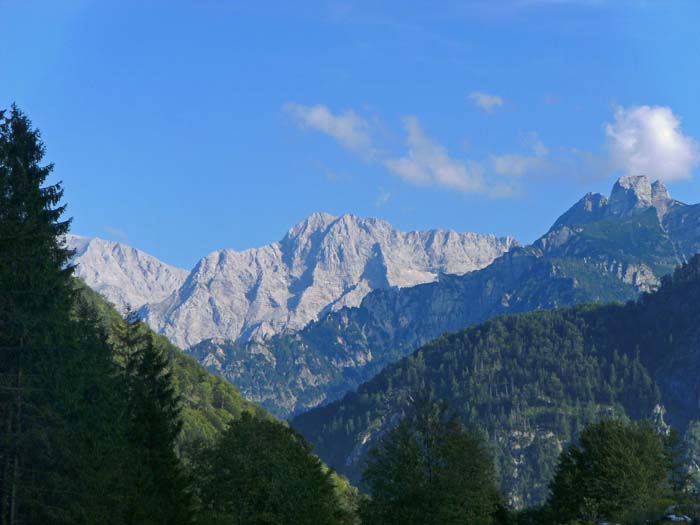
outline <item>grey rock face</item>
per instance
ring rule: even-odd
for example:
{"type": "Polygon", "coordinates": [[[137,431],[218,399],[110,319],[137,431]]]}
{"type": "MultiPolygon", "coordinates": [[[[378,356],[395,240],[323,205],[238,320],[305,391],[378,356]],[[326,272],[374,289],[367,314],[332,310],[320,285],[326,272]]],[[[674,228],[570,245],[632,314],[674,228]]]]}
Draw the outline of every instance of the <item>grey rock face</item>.
{"type": "Polygon", "coordinates": [[[645,176],[625,176],[620,178],[615,184],[612,190],[609,202],[609,210],[612,215],[625,215],[640,209],[644,209],[652,206],[652,188],[649,179],[645,176]]]}
{"type": "Polygon", "coordinates": [[[662,181],[657,181],[652,184],[652,204],[657,210],[659,217],[663,217],[666,213],[669,207],[673,205],[673,201],[665,185],[662,181]]]}
{"type": "Polygon", "coordinates": [[[557,231],[564,227],[569,227],[595,221],[601,219],[609,207],[609,202],[607,198],[600,194],[596,193],[587,193],[584,197],[575,204],[557,220],[549,231],[557,231]]]}
{"type": "Polygon", "coordinates": [[[299,329],[326,312],[358,305],[370,291],[394,286],[407,287],[433,281],[442,273],[461,274],[482,268],[516,244],[513,238],[441,230],[400,232],[384,221],[345,215],[338,217],[318,212],[292,228],[281,241],[264,247],[242,251],[224,250],[213,252],[201,260],[180,287],[162,302],[151,302],[140,311],[152,327],[180,346],[187,347],[209,338],[221,338],[235,341],[262,340],[277,333],[299,329]]]}
{"type": "Polygon", "coordinates": [[[121,243],[69,234],[66,238],[66,245],[75,252],[72,262],[76,266],[75,275],[85,281],[88,285],[115,305],[121,312],[125,312],[128,306],[135,310],[150,301],[160,301],[167,297],[183,283],[188,273],[186,270],[168,265],[146,253],[121,243]]]}

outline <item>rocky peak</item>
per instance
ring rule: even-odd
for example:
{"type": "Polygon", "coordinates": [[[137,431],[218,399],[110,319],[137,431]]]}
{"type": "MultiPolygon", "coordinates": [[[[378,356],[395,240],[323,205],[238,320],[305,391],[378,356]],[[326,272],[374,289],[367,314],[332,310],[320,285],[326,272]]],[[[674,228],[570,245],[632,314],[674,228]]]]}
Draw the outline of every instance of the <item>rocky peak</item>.
{"type": "Polygon", "coordinates": [[[663,182],[658,180],[652,184],[652,202],[655,206],[660,203],[665,203],[671,199],[670,195],[667,188],[663,182]]]}
{"type": "Polygon", "coordinates": [[[310,237],[315,233],[324,231],[338,218],[325,212],[315,212],[304,220],[289,229],[283,241],[288,240],[296,240],[310,237]]]}
{"type": "Polygon", "coordinates": [[[608,206],[608,199],[599,193],[591,193],[589,192],[558,219],[550,230],[550,232],[558,230],[565,226],[570,228],[577,225],[599,220],[602,216],[608,206]]]}
{"type": "Polygon", "coordinates": [[[618,216],[627,215],[641,209],[645,209],[652,206],[652,188],[649,179],[643,175],[638,176],[623,176],[614,184],[609,201],[609,214],[618,216]]]}
{"type": "Polygon", "coordinates": [[[667,188],[663,182],[658,180],[652,184],[652,204],[657,210],[659,217],[662,217],[666,212],[668,208],[673,202],[667,188]]]}
{"type": "Polygon", "coordinates": [[[148,302],[162,301],[182,285],[188,274],[186,270],[170,266],[150,255],[122,243],[95,238],[91,238],[68,234],[65,239],[66,246],[75,251],[71,262],[75,267],[75,275],[85,281],[88,285],[107,299],[123,312],[129,307],[136,309],[148,302]]]}
{"type": "Polygon", "coordinates": [[[384,221],[347,214],[338,217],[325,213],[315,213],[290,229],[280,242],[244,251],[225,250],[213,253],[201,260],[181,287],[167,299],[150,304],[141,311],[151,326],[184,348],[207,338],[218,337],[234,340],[260,339],[279,332],[300,329],[326,311],[358,305],[372,289],[394,286],[404,287],[433,281],[442,273],[464,273],[484,267],[515,244],[515,239],[446,231],[400,232],[384,221]]]}

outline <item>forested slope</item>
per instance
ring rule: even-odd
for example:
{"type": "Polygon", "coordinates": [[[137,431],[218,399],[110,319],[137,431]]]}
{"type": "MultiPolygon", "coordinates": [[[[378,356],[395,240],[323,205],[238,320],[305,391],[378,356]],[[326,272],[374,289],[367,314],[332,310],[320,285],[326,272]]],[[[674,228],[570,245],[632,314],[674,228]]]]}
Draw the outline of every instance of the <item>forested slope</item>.
{"type": "Polygon", "coordinates": [[[341,400],[298,416],[291,424],[316,445],[318,454],[328,463],[357,481],[368,449],[402,417],[412,395],[427,388],[438,398],[446,400],[463,422],[476,424],[485,430],[497,452],[502,487],[513,503],[520,505],[542,501],[560,449],[587,423],[603,416],[662,419],[664,405],[670,422],[684,430],[690,421],[700,419],[700,333],[700,257],[696,257],[664,280],[660,289],[626,305],[584,306],[500,317],[461,331],[440,337],[387,369],[341,400]]]}
{"type": "MultiPolygon", "coordinates": [[[[221,431],[232,418],[238,418],[245,411],[259,417],[273,418],[261,408],[243,398],[235,386],[221,378],[208,372],[194,359],[186,355],[164,337],[153,334],[157,344],[167,355],[171,365],[173,383],[177,392],[181,397],[183,428],[180,438],[183,442],[199,438],[211,440],[221,431]]],[[[121,316],[113,306],[81,281],[76,278],[75,283],[81,297],[95,309],[108,332],[112,332],[116,324],[124,322],[121,316]]]]}

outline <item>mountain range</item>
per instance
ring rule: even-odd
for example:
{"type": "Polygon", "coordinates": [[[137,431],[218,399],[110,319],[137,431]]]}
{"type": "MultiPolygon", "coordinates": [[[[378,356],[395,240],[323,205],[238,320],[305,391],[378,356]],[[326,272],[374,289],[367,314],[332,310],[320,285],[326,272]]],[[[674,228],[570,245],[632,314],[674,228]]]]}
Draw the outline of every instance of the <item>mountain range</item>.
{"type": "Polygon", "coordinates": [[[435,280],[443,273],[461,274],[483,267],[517,243],[513,238],[440,230],[400,232],[383,221],[347,215],[337,217],[324,213],[316,213],[290,229],[281,241],[263,247],[241,251],[221,250],[213,252],[200,260],[190,272],[170,266],[147,254],[122,243],[69,235],[66,242],[75,252],[76,275],[123,311],[127,305],[139,310],[142,317],[157,331],[184,348],[208,338],[221,338],[234,341],[261,340],[277,333],[297,330],[325,313],[347,306],[357,306],[365,295],[375,289],[390,287],[408,287],[435,280]]]}
{"type": "Polygon", "coordinates": [[[463,273],[483,267],[515,244],[514,239],[441,230],[403,233],[380,220],[345,215],[338,217],[323,213],[316,213],[289,230],[281,241],[263,247],[241,251],[229,250],[215,251],[199,261],[179,288],[161,302],[151,301],[141,309],[142,316],[157,331],[184,349],[209,337],[235,341],[262,340],[277,333],[298,330],[325,313],[349,306],[357,306],[368,292],[392,286],[407,287],[434,280],[442,273],[463,273]]]}
{"type": "Polygon", "coordinates": [[[92,287],[106,295],[129,294],[132,306],[144,303],[139,311],[154,329],[182,347],[214,373],[220,374],[236,385],[246,397],[279,416],[290,416],[339,398],[383,369],[439,335],[503,314],[592,302],[627,301],[656,288],[663,276],[700,249],[700,207],[673,200],[664,185],[639,175],[619,178],[608,197],[590,192],[563,214],[542,237],[523,248],[512,239],[439,230],[402,233],[380,220],[317,213],[292,228],[279,243],[245,251],[221,250],[202,259],[188,275],[129,247],[97,240],[82,240],[89,246],[77,256],[78,272],[92,287]],[[148,261],[156,271],[143,271],[143,261],[148,261]],[[156,290],[159,295],[148,297],[147,290],[156,290]]]}
{"type": "Polygon", "coordinates": [[[406,288],[385,288],[369,293],[358,307],[343,308],[309,324],[300,331],[244,344],[219,339],[205,340],[187,350],[212,371],[222,374],[239,387],[245,396],[279,415],[292,415],[340,397],[372,377],[383,368],[445,332],[457,330],[501,314],[553,308],[585,302],[627,301],[656,288],[661,278],[700,249],[700,206],[683,204],[671,198],[663,184],[640,177],[622,177],[614,186],[609,198],[599,194],[587,194],[560,217],[546,233],[532,244],[524,247],[516,246],[484,268],[461,275],[442,275],[433,282],[406,288]]]}

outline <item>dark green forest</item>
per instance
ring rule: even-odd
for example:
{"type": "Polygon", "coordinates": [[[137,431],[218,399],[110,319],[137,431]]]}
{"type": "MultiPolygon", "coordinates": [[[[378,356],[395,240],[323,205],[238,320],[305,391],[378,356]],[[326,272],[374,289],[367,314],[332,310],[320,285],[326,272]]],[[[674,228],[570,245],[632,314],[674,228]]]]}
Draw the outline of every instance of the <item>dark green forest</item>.
{"type": "Polygon", "coordinates": [[[549,480],[553,477],[558,454],[579,435],[586,425],[604,418],[637,419],[652,418],[662,427],[668,423],[683,432],[696,428],[691,422],[697,419],[700,381],[698,377],[700,313],[700,258],[696,257],[664,279],[659,290],[625,305],[582,305],[570,308],[500,317],[456,333],[443,336],[385,370],[340,401],[302,414],[291,423],[314,444],[321,458],[358,483],[368,450],[405,415],[413,392],[429,389],[436,398],[447,401],[455,415],[465,424],[483,429],[495,451],[500,485],[512,505],[520,507],[541,502],[547,497],[549,480]]]}

